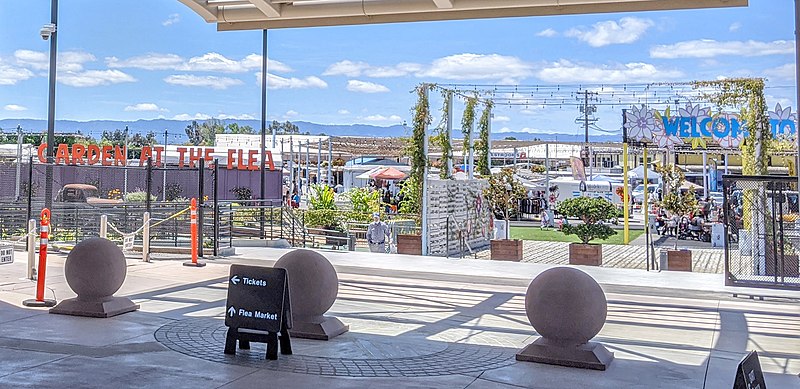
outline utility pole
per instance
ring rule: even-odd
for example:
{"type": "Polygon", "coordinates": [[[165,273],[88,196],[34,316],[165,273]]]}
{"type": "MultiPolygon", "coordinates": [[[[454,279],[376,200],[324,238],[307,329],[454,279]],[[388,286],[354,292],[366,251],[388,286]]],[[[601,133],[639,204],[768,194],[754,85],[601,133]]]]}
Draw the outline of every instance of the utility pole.
{"type": "Polygon", "coordinates": [[[590,99],[598,93],[588,91],[577,92],[578,95],[583,97],[583,104],[580,109],[581,113],[583,113],[584,139],[584,146],[581,152],[581,157],[584,163],[584,168],[588,167],[591,172],[591,166],[592,160],[591,155],[591,151],[589,147],[589,123],[597,121],[594,119],[590,119],[590,116],[597,111],[596,105],[589,105],[590,99]]]}

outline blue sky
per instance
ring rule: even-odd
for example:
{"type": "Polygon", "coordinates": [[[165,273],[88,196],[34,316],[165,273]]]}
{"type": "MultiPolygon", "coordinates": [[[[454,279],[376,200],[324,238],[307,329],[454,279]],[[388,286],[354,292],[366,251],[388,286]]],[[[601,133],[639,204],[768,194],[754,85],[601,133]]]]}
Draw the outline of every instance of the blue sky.
{"type": "MultiPolygon", "coordinates": [[[[393,125],[408,121],[415,97],[409,92],[420,82],[524,85],[673,82],[746,76],[768,77],[770,104],[794,105],[794,21],[792,0],[751,0],[748,8],[540,17],[278,30],[269,31],[270,81],[268,119],[299,120],[321,123],[393,125]]],[[[260,118],[261,31],[220,32],[176,0],[107,1],[76,0],[60,2],[59,19],[59,78],[56,118],[76,120],[108,119],[123,120],[163,118],[260,118]]],[[[2,0],[0,10],[0,118],[47,118],[47,56],[49,45],[38,36],[42,25],[49,22],[49,0],[2,0]]],[[[578,113],[574,107],[547,107],[543,109],[497,107],[493,125],[495,131],[578,133],[580,127],[572,121],[578,113]]],[[[613,130],[620,127],[619,107],[599,109],[599,127],[613,130]]],[[[454,109],[460,122],[460,106],[454,109]]]]}

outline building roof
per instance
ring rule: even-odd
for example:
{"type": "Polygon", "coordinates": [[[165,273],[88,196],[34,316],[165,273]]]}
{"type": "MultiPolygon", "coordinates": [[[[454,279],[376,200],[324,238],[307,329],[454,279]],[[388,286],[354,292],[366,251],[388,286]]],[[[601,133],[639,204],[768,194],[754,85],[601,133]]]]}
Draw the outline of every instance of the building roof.
{"type": "Polygon", "coordinates": [[[493,0],[278,0],[179,0],[208,22],[217,24],[218,30],[254,30],[303,27],[366,24],[509,17],[622,12],[748,6],[748,0],[493,0]]]}

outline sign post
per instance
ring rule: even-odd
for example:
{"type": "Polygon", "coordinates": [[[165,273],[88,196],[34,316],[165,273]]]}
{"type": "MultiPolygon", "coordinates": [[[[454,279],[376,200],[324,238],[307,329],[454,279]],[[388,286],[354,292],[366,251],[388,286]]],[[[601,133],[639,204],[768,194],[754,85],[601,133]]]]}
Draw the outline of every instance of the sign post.
{"type": "Polygon", "coordinates": [[[56,305],[56,301],[54,300],[44,298],[44,294],[46,270],[47,250],[49,234],[49,228],[51,217],[51,213],[48,208],[44,208],[41,212],[40,241],[40,250],[38,270],[37,279],[36,298],[23,301],[23,305],[33,307],[51,307],[56,305]]]}
{"type": "Polygon", "coordinates": [[[250,349],[250,342],[261,342],[267,344],[266,358],[272,360],[278,359],[278,346],[280,345],[281,354],[288,355],[292,354],[290,338],[288,331],[291,327],[291,315],[287,273],[285,269],[233,264],[230,269],[225,316],[225,325],[229,327],[226,337],[225,354],[235,355],[237,340],[241,349],[250,349]]]}

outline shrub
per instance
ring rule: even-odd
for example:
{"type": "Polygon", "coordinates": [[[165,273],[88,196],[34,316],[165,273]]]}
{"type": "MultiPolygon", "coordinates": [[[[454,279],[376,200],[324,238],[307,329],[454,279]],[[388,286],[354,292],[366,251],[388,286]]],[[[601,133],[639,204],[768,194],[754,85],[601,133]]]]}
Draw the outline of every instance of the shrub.
{"type": "Polygon", "coordinates": [[[336,208],[335,203],[335,193],[333,189],[326,185],[312,185],[309,195],[309,200],[310,208],[314,210],[333,210],[336,208]]]}
{"type": "Polygon", "coordinates": [[[617,208],[608,200],[601,198],[578,197],[566,200],[560,203],[557,208],[558,213],[567,217],[577,218],[581,220],[583,224],[571,225],[564,225],[561,230],[566,235],[577,235],[583,244],[588,244],[591,240],[598,239],[604,240],[611,236],[616,234],[616,231],[602,222],[617,217],[617,208]]]}
{"type": "Polygon", "coordinates": [[[240,186],[241,187],[236,187],[232,189],[231,188],[231,192],[235,194],[237,200],[248,200],[252,199],[252,189],[248,187],[240,186]]]}
{"type": "Polygon", "coordinates": [[[378,212],[380,209],[380,192],[371,190],[368,188],[354,188],[347,192],[347,194],[350,199],[352,207],[354,212],[370,214],[373,212],[378,212]]]}
{"type": "Polygon", "coordinates": [[[182,189],[180,185],[176,183],[168,183],[165,188],[165,201],[175,201],[181,197],[182,193],[182,189]]]}
{"type": "MultiPolygon", "coordinates": [[[[134,192],[130,192],[125,195],[124,201],[129,202],[146,202],[148,194],[143,191],[136,191],[134,192]]],[[[155,202],[156,198],[155,195],[150,194],[150,200],[155,202]]]]}
{"type": "Polygon", "coordinates": [[[496,215],[502,215],[503,220],[508,220],[510,215],[518,210],[520,200],[526,198],[526,191],[521,182],[514,177],[514,170],[510,168],[504,168],[498,175],[492,175],[489,179],[489,186],[484,190],[484,194],[490,206],[496,215]]]}

